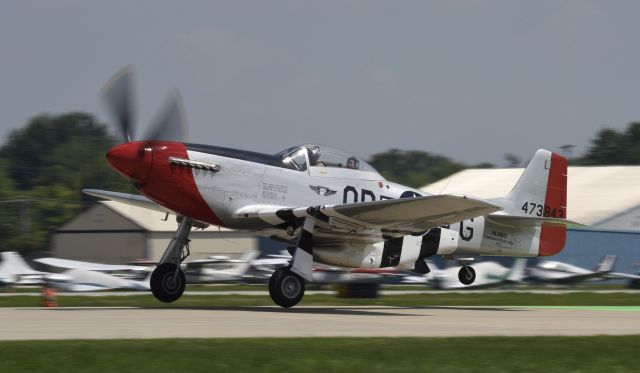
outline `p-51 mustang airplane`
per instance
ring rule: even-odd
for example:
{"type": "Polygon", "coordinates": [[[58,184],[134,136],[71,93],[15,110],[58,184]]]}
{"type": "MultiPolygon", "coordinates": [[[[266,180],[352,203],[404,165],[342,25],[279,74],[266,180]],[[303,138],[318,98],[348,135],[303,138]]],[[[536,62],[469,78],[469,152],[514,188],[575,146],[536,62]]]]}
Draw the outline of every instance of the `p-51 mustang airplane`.
{"type": "Polygon", "coordinates": [[[475,272],[468,262],[481,255],[529,257],[554,255],[564,248],[567,225],[574,224],[566,219],[567,160],[547,150],[538,150],[513,190],[506,197],[486,200],[460,195],[426,195],[421,191],[388,181],[365,161],[328,147],[309,145],[291,147],[273,155],[186,142],[186,122],[182,103],[176,92],[143,141],[132,141],[131,72],[125,68],[105,86],[104,94],[126,142],[109,150],[106,158],[114,169],[130,180],[143,196],[85,189],[88,194],[177,215],[179,227],[151,277],[151,290],[159,301],[172,302],[180,298],[185,288],[185,277],[179,265],[188,253],[189,233],[193,227],[215,225],[252,232],[289,245],[292,255],[289,266],[276,270],[269,280],[269,292],[274,302],[283,307],[293,307],[303,298],[306,281],[313,281],[313,262],[350,268],[413,267],[418,274],[430,272],[425,259],[436,254],[461,261],[459,280],[466,285],[474,282],[475,272]]]}

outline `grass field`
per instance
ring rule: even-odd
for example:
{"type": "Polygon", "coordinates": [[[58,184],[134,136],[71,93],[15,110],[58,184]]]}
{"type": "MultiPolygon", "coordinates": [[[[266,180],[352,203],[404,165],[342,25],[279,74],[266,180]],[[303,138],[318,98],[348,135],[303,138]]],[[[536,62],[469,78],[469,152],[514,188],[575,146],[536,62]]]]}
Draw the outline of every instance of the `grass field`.
{"type": "MultiPolygon", "coordinates": [[[[332,295],[306,295],[300,304],[309,306],[328,305],[375,305],[398,306],[640,306],[640,294],[630,293],[608,293],[604,294],[594,293],[538,294],[508,292],[498,293],[470,293],[415,294],[401,295],[385,295],[375,299],[350,299],[338,298],[332,295]]],[[[58,302],[60,307],[111,306],[149,307],[155,308],[166,307],[225,307],[274,305],[268,295],[251,296],[247,295],[185,295],[179,300],[170,304],[161,303],[154,299],[152,295],[146,294],[127,296],[116,296],[107,294],[99,297],[73,296],[58,296],[58,302]]],[[[40,305],[40,297],[17,295],[8,297],[0,297],[0,307],[31,307],[40,305]]]]}
{"type": "Polygon", "coordinates": [[[294,339],[223,339],[183,340],[64,341],[0,342],[0,372],[131,372],[183,371],[188,372],[235,372],[239,371],[262,372],[392,372],[401,371],[474,372],[637,372],[640,361],[637,352],[640,336],[618,337],[510,337],[448,338],[316,338],[294,339]]]}

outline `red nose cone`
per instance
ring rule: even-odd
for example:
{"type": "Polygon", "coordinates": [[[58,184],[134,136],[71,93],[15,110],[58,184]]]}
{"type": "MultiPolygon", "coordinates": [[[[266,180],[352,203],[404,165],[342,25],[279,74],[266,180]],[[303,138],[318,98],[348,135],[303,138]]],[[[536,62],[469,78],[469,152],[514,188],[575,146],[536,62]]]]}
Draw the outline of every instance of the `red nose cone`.
{"type": "Polygon", "coordinates": [[[137,182],[141,182],[145,180],[150,170],[152,162],[152,148],[146,142],[129,142],[113,147],[108,151],[106,156],[109,163],[114,169],[124,176],[132,179],[137,182]]]}

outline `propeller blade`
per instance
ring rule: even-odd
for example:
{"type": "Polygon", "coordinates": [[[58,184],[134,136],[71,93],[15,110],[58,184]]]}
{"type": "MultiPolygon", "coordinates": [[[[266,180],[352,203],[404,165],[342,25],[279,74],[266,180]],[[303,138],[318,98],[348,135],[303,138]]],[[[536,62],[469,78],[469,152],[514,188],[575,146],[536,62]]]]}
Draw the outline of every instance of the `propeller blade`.
{"type": "Polygon", "coordinates": [[[134,117],[134,109],[135,107],[132,83],[133,75],[131,66],[126,66],[116,73],[107,83],[102,90],[102,94],[108,107],[115,119],[123,139],[127,142],[131,141],[133,137],[134,117]]]}
{"type": "Polygon", "coordinates": [[[144,140],[155,141],[165,141],[186,142],[188,137],[186,113],[180,93],[174,89],[171,93],[165,104],[144,138],[144,140]]]}

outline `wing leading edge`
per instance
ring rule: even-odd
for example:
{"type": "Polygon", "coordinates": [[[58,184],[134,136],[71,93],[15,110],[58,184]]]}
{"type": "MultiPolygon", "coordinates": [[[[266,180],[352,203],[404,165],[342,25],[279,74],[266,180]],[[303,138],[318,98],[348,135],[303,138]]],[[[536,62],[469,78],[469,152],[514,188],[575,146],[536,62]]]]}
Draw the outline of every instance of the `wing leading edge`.
{"type": "Polygon", "coordinates": [[[100,198],[124,203],[165,213],[175,214],[176,213],[144,196],[131,194],[100,190],[90,189],[83,189],[82,192],[89,195],[100,198]]]}
{"type": "MultiPolygon", "coordinates": [[[[310,217],[315,219],[325,231],[334,231],[340,235],[341,239],[346,239],[345,234],[359,237],[371,230],[376,230],[385,235],[398,236],[423,232],[429,229],[492,213],[503,209],[499,206],[475,197],[452,195],[432,195],[410,198],[385,200],[356,203],[294,208],[261,208],[257,206],[247,206],[235,214],[238,219],[249,218],[258,218],[273,225],[289,223],[295,226],[302,219],[310,217]]],[[[84,193],[100,198],[117,201],[165,213],[175,213],[144,196],[85,188],[84,193]]]]}
{"type": "MultiPolygon", "coordinates": [[[[272,223],[295,223],[296,219],[311,217],[330,230],[353,232],[357,237],[360,230],[378,229],[384,234],[397,235],[404,235],[423,232],[429,229],[492,213],[501,210],[500,206],[488,202],[474,197],[453,195],[433,195],[402,199],[385,200],[368,202],[287,209],[267,210],[258,211],[253,215],[272,223]]],[[[243,210],[241,215],[248,217],[247,210],[243,210]]]]}

